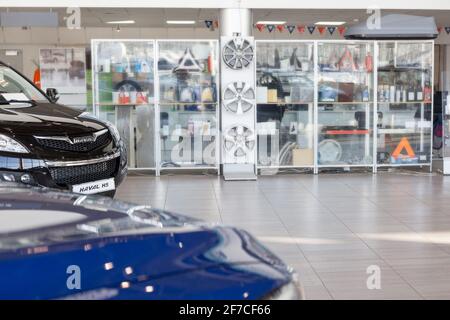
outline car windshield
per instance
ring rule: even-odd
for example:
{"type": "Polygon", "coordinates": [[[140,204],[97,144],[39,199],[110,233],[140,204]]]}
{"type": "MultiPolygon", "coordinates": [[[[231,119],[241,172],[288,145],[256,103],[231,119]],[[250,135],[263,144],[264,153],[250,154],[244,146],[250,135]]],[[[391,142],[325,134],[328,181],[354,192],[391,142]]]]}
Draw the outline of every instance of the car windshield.
{"type": "Polygon", "coordinates": [[[33,100],[39,102],[43,102],[48,103],[49,101],[44,95],[23,77],[9,67],[0,65],[0,95],[3,95],[4,100],[33,100]],[[22,95],[25,97],[22,99],[16,99],[22,95]]]}

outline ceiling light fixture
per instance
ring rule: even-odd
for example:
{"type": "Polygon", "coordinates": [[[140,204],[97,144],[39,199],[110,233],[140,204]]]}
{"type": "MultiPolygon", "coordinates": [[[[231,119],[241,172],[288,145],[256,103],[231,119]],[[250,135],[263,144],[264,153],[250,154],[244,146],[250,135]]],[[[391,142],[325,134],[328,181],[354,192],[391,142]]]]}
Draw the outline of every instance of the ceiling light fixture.
{"type": "Polygon", "coordinates": [[[169,24],[194,24],[197,22],[193,20],[167,20],[166,23],[169,24]]]}
{"type": "Polygon", "coordinates": [[[115,30],[116,32],[120,32],[121,31],[120,26],[121,25],[117,25],[116,29],[115,30]]]}
{"type": "Polygon", "coordinates": [[[271,25],[281,25],[286,24],[286,21],[259,21],[255,24],[271,25]]]}
{"type": "Polygon", "coordinates": [[[343,21],[318,21],[320,22],[316,22],[315,25],[319,25],[334,26],[338,26],[343,25],[347,22],[343,21]]]}
{"type": "Polygon", "coordinates": [[[108,21],[105,23],[110,24],[133,24],[136,22],[133,20],[118,20],[116,21],[108,21]]]}

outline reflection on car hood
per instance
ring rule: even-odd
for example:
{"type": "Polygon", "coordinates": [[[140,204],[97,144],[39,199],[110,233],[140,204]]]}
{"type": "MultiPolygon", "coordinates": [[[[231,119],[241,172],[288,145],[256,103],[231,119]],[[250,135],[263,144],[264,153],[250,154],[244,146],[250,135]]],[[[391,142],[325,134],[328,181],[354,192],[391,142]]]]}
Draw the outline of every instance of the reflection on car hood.
{"type": "Polygon", "coordinates": [[[3,106],[0,109],[0,133],[15,134],[19,135],[24,134],[30,135],[34,134],[38,135],[41,134],[49,135],[90,133],[104,129],[104,125],[92,118],[78,118],[82,113],[78,110],[73,109],[61,105],[48,103],[38,103],[34,106],[28,106],[24,108],[7,108],[3,106]]]}
{"type": "Polygon", "coordinates": [[[87,220],[83,222],[78,221],[60,226],[0,235],[0,298],[55,298],[73,294],[66,286],[67,276],[66,269],[72,265],[79,267],[83,275],[83,290],[95,290],[99,288],[120,288],[124,281],[133,284],[145,283],[152,279],[159,279],[197,270],[216,269],[226,269],[228,277],[234,275],[243,279],[248,275],[260,272],[259,278],[270,279],[265,290],[272,290],[290,279],[290,274],[283,263],[246,232],[235,228],[206,224],[194,219],[162,211],[143,208],[101,197],[77,196],[69,193],[40,191],[30,188],[4,188],[0,187],[0,208],[27,208],[51,210],[69,210],[86,215],[87,220]],[[265,268],[251,268],[251,273],[246,266],[264,264],[265,268]]]}

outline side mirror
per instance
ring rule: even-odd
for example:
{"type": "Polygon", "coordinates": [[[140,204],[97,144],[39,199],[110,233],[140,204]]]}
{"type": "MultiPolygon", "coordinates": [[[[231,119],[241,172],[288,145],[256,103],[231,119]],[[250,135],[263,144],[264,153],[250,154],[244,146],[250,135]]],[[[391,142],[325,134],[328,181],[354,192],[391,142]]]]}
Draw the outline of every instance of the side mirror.
{"type": "Polygon", "coordinates": [[[47,88],[46,93],[52,103],[56,103],[57,102],[59,98],[59,94],[56,88],[47,88]]]}

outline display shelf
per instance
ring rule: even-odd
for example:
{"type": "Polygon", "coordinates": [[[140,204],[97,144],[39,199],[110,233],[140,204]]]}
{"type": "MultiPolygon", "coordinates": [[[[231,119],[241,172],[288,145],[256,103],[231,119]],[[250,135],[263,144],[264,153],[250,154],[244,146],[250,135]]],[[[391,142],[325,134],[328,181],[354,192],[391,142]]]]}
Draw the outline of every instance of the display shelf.
{"type": "Polygon", "coordinates": [[[378,97],[377,112],[382,115],[377,121],[376,153],[377,167],[396,166],[425,166],[431,164],[432,152],[432,109],[433,99],[432,95],[433,81],[433,41],[383,41],[377,42],[379,66],[377,72],[377,91],[378,97]],[[387,64],[381,61],[391,61],[387,64]]]}
{"type": "Polygon", "coordinates": [[[295,168],[312,168],[314,164],[314,140],[313,135],[314,117],[314,87],[315,83],[314,76],[314,41],[256,41],[257,116],[258,136],[258,168],[270,169],[295,168]],[[291,110],[296,106],[302,106],[300,110],[291,110]],[[286,102],[287,97],[291,100],[286,102]]]}
{"type": "Polygon", "coordinates": [[[318,99],[317,124],[318,130],[316,159],[318,168],[335,167],[353,167],[357,166],[366,167],[373,166],[373,123],[374,101],[373,93],[374,83],[374,43],[366,41],[325,41],[318,42],[317,55],[318,99]],[[324,109],[327,105],[331,106],[328,110],[324,109]]]}
{"type": "Polygon", "coordinates": [[[123,103],[105,102],[101,102],[97,103],[93,103],[97,106],[142,106],[151,105],[155,105],[155,102],[139,103],[123,103]]]}
{"type": "MultiPolygon", "coordinates": [[[[433,41],[359,41],[257,40],[256,45],[256,85],[255,90],[258,156],[257,169],[284,169],[308,168],[315,170],[325,168],[369,167],[408,166],[421,167],[431,165],[433,104],[433,41]],[[400,145],[401,154],[408,156],[408,144],[413,151],[413,156],[401,163],[390,157],[400,145]]],[[[116,124],[130,151],[130,169],[174,170],[179,169],[219,169],[219,124],[221,106],[218,91],[218,42],[209,40],[92,40],[93,107],[97,115],[116,124]],[[141,92],[149,101],[145,103],[117,103],[118,95],[132,91],[141,92]],[[179,161],[172,158],[180,147],[185,149],[179,152],[186,157],[179,161]],[[146,72],[142,72],[142,68],[149,68],[146,72]]]]}
{"type": "Polygon", "coordinates": [[[155,55],[155,46],[152,40],[93,39],[91,44],[92,62],[93,103],[95,114],[102,119],[107,120],[115,124],[128,149],[128,164],[130,169],[156,169],[156,122],[155,77],[154,61],[155,55]],[[134,95],[138,101],[147,101],[143,103],[131,103],[123,101],[134,101],[134,95]]]}
{"type": "Polygon", "coordinates": [[[157,72],[158,78],[158,91],[160,112],[159,116],[160,128],[159,152],[160,158],[160,170],[165,170],[181,168],[186,169],[219,169],[218,148],[219,141],[218,136],[219,102],[217,89],[218,85],[218,42],[211,40],[162,40],[157,42],[158,66],[157,72]]]}
{"type": "Polygon", "coordinates": [[[373,104],[373,101],[362,101],[344,102],[336,102],[318,101],[318,104],[321,105],[354,105],[369,104],[373,104]]]}

